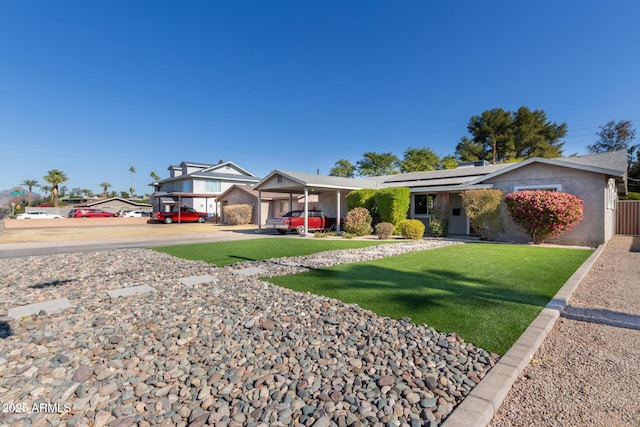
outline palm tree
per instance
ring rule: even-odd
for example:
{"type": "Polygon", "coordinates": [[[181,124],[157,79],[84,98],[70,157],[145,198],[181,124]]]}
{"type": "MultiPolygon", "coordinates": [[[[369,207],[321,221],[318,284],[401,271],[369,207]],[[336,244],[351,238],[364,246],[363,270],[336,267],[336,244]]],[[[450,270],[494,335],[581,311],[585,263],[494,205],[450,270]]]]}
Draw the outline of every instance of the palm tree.
{"type": "Polygon", "coordinates": [[[51,196],[52,202],[54,207],[58,207],[58,201],[59,185],[64,182],[68,181],[68,178],[64,172],[58,169],[49,170],[46,176],[44,176],[44,180],[51,184],[51,196]]]}
{"type": "Polygon", "coordinates": [[[109,182],[104,182],[99,184],[99,186],[103,188],[103,198],[108,198],[108,190],[111,185],[109,182]]]}
{"type": "Polygon", "coordinates": [[[131,172],[131,187],[130,189],[131,197],[134,197],[135,193],[134,184],[134,178],[133,180],[134,175],[136,172],[136,170],[134,166],[132,166],[129,169],[130,174],[131,172]]]}
{"type": "Polygon", "coordinates": [[[150,176],[154,182],[156,182],[160,180],[161,178],[155,171],[151,171],[150,176]]]}
{"type": "Polygon", "coordinates": [[[38,186],[38,182],[37,180],[25,179],[22,183],[22,185],[24,185],[28,187],[28,205],[31,205],[32,197],[32,188],[38,186]]]}
{"type": "Polygon", "coordinates": [[[44,185],[40,185],[40,189],[44,192],[44,197],[47,198],[50,191],[51,191],[52,187],[50,186],[44,185]]]}

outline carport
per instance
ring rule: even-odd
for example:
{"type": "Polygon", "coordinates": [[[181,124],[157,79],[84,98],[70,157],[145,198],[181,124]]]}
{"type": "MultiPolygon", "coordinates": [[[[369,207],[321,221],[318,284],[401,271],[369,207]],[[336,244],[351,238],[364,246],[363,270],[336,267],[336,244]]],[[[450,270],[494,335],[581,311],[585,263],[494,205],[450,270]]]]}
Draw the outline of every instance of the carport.
{"type": "MultiPolygon", "coordinates": [[[[157,211],[168,212],[174,207],[178,207],[178,218],[180,218],[180,208],[182,205],[182,201],[191,199],[200,198],[205,199],[205,206],[207,206],[204,211],[210,217],[213,215],[217,215],[217,208],[215,214],[208,211],[208,203],[209,199],[213,199],[215,201],[217,196],[212,194],[204,193],[201,194],[197,193],[173,192],[155,192],[152,196],[157,202],[157,211]]],[[[154,202],[153,209],[155,210],[156,205],[154,202]]]]}
{"type": "MultiPolygon", "coordinates": [[[[259,203],[263,202],[261,192],[287,193],[289,197],[291,206],[294,195],[304,194],[304,235],[307,234],[308,226],[309,194],[318,194],[320,200],[319,204],[325,203],[326,208],[336,213],[337,223],[337,231],[340,231],[340,221],[344,207],[341,199],[351,191],[366,188],[376,189],[380,187],[380,178],[356,179],[278,170],[274,170],[269,174],[253,188],[258,191],[259,203]]],[[[262,232],[262,218],[258,217],[259,232],[262,232]]]]}

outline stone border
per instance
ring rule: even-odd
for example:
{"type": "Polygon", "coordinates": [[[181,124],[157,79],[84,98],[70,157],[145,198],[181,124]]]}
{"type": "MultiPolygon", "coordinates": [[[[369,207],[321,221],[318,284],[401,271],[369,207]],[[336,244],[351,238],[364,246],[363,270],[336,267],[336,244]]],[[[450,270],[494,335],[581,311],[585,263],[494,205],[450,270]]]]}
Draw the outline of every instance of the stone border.
{"type": "Polygon", "coordinates": [[[517,379],[529,363],[554,326],[557,320],[567,305],[573,293],[605,249],[606,243],[599,246],[589,258],[578,268],[515,343],[479,383],[445,420],[441,427],[487,427],[500,407],[517,379]]]}

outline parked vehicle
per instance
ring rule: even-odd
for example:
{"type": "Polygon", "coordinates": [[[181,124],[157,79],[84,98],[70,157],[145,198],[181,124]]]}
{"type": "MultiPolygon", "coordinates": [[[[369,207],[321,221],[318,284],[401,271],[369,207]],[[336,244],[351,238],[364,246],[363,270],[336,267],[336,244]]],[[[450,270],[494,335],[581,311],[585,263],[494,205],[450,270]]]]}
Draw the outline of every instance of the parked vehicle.
{"type": "Polygon", "coordinates": [[[87,208],[80,208],[78,209],[73,209],[69,212],[68,217],[71,218],[90,218],[111,217],[115,217],[117,214],[99,209],[87,208]]]}
{"type": "Polygon", "coordinates": [[[120,214],[121,217],[126,218],[130,218],[137,217],[135,218],[146,217],[150,217],[151,213],[150,212],[142,211],[125,211],[120,214]]]}
{"type": "Polygon", "coordinates": [[[207,219],[208,215],[207,213],[199,212],[194,209],[190,207],[181,207],[179,210],[176,208],[170,212],[157,212],[153,214],[152,219],[156,221],[161,222],[168,224],[175,222],[195,222],[204,223],[207,219]]]}
{"type": "Polygon", "coordinates": [[[43,211],[33,211],[31,212],[24,213],[16,215],[16,219],[55,219],[62,218],[62,216],[55,214],[51,214],[47,212],[43,211]]]}
{"type": "MultiPolygon", "coordinates": [[[[294,210],[286,213],[280,218],[267,218],[266,223],[266,228],[277,230],[280,234],[284,234],[290,231],[296,231],[297,233],[302,235],[304,232],[304,210],[294,210]]],[[[316,231],[330,229],[335,223],[335,219],[330,219],[325,216],[321,210],[308,210],[308,226],[307,231],[316,231]]]]}

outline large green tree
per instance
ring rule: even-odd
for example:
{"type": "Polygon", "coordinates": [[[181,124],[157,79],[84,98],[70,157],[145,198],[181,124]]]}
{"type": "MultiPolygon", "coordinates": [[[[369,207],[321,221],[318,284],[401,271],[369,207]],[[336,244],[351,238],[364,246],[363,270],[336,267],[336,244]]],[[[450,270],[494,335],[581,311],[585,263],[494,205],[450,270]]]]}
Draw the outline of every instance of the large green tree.
{"type": "Polygon", "coordinates": [[[335,163],[334,167],[330,169],[329,175],[331,176],[352,178],[355,176],[356,168],[349,160],[345,159],[340,159],[335,163]]]}
{"type": "Polygon", "coordinates": [[[403,159],[397,163],[401,173],[417,172],[422,171],[431,171],[439,168],[441,160],[438,155],[429,148],[425,147],[421,148],[408,148],[403,155],[403,159]]]}
{"type": "Polygon", "coordinates": [[[46,176],[44,176],[44,180],[51,184],[51,197],[52,203],[54,207],[58,207],[58,201],[59,185],[64,182],[68,181],[68,178],[64,172],[58,169],[49,170],[46,176]]]}
{"type": "Polygon", "coordinates": [[[34,187],[38,186],[38,180],[26,179],[21,184],[27,186],[28,190],[28,197],[27,201],[28,205],[31,205],[32,199],[32,191],[34,187]]]}
{"type": "Polygon", "coordinates": [[[396,166],[399,161],[398,157],[391,153],[383,153],[367,152],[363,154],[363,158],[357,162],[357,171],[359,176],[374,176],[389,175],[398,173],[396,166]]]}
{"type": "Polygon", "coordinates": [[[600,126],[600,130],[595,134],[600,137],[597,142],[587,147],[590,152],[595,153],[609,152],[613,151],[626,150],[628,154],[630,164],[633,160],[633,155],[640,145],[631,145],[636,136],[636,131],[633,127],[631,121],[623,120],[618,122],[610,121],[603,126],[600,126]]]}
{"type": "Polygon", "coordinates": [[[454,169],[456,168],[460,165],[454,155],[447,155],[442,158],[440,164],[439,169],[454,169]]]}
{"type": "Polygon", "coordinates": [[[461,161],[468,161],[487,160],[493,163],[500,161],[513,161],[533,157],[558,157],[562,155],[562,147],[564,142],[559,141],[566,135],[567,129],[566,123],[558,124],[548,121],[546,114],[543,110],[531,110],[524,106],[519,108],[515,113],[499,108],[484,111],[481,115],[471,117],[467,126],[468,131],[471,137],[463,137],[456,147],[456,154],[461,161]]]}

